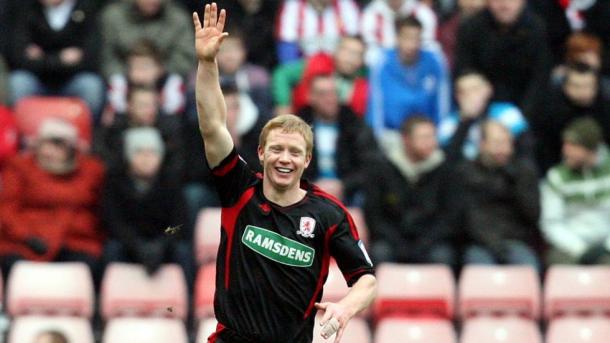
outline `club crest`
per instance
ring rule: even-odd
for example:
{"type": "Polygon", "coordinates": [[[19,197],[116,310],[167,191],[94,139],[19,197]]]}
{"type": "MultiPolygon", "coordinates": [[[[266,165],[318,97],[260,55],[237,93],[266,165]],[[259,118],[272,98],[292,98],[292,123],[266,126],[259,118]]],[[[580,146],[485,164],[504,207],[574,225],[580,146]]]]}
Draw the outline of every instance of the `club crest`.
{"type": "Polygon", "coordinates": [[[313,234],[316,222],[314,218],[308,217],[301,217],[300,220],[300,225],[299,229],[296,233],[301,236],[307,238],[313,238],[316,236],[313,234]]]}

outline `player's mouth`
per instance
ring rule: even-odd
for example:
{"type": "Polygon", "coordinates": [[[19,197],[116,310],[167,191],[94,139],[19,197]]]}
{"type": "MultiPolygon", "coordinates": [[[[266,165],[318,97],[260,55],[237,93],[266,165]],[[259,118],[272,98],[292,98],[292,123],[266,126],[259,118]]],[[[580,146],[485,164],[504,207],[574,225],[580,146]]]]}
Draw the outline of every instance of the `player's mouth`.
{"type": "Polygon", "coordinates": [[[281,167],[275,167],[275,169],[278,173],[283,174],[289,174],[294,171],[293,169],[281,167]]]}

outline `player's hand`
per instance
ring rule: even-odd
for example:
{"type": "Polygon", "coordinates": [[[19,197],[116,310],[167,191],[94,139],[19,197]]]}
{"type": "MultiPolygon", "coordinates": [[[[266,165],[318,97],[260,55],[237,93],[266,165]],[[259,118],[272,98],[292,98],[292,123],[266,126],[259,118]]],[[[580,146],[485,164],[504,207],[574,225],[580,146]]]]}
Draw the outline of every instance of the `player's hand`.
{"type": "Polygon", "coordinates": [[[225,37],[229,34],[223,31],[226,18],[226,12],[223,8],[218,16],[217,4],[215,3],[210,4],[212,5],[206,4],[204,11],[203,27],[198,15],[195,11],[193,14],[193,20],[195,31],[195,43],[196,53],[199,61],[213,62],[219,50],[221,44],[225,37]]]}
{"type": "Polygon", "coordinates": [[[321,327],[322,325],[321,335],[324,339],[328,339],[330,337],[336,332],[334,343],[339,343],[343,335],[345,327],[353,315],[348,310],[345,306],[339,303],[323,302],[325,303],[316,303],[315,305],[318,310],[323,312],[322,320],[320,322],[321,327]]]}

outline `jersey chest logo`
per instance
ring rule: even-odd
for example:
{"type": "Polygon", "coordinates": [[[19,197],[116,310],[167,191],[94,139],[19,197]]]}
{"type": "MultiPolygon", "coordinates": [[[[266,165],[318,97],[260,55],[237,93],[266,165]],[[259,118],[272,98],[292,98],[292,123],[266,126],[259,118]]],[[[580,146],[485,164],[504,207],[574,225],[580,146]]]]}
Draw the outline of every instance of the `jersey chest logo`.
{"type": "Polygon", "coordinates": [[[300,235],[305,238],[313,238],[316,236],[313,234],[315,227],[316,223],[315,219],[314,219],[310,217],[301,217],[300,219],[300,223],[299,230],[295,232],[297,233],[295,234],[300,235]]]}
{"type": "Polygon", "coordinates": [[[315,252],[313,248],[269,230],[251,225],[247,225],[242,236],[242,243],[255,252],[267,258],[279,263],[296,267],[310,267],[313,263],[315,252]]]}

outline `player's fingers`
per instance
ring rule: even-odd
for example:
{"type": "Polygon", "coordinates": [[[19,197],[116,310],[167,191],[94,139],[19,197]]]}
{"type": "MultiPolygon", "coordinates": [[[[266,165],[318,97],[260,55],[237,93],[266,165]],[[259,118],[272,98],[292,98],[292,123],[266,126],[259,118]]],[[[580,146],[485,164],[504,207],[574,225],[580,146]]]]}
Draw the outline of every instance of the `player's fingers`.
{"type": "Polygon", "coordinates": [[[217,6],[215,2],[214,1],[211,5],[210,16],[210,26],[216,26],[217,22],[217,6]]]}
{"type": "Polygon", "coordinates": [[[340,343],[340,341],[342,338],[344,331],[344,327],[340,327],[335,337],[334,343],[340,343]]]}
{"type": "Polygon", "coordinates": [[[197,12],[193,12],[192,18],[193,16],[193,21],[194,27],[196,31],[201,29],[201,23],[199,18],[197,12]]]}
{"type": "Polygon", "coordinates": [[[220,45],[226,37],[229,36],[229,33],[225,32],[224,33],[223,32],[219,38],[218,37],[219,43],[220,45]]]}
{"type": "Polygon", "coordinates": [[[209,26],[210,20],[210,10],[211,6],[208,4],[206,4],[204,10],[204,15],[203,28],[207,28],[209,26]]]}
{"type": "Polygon", "coordinates": [[[323,327],[321,331],[321,336],[325,339],[327,339],[337,332],[340,328],[340,324],[338,320],[335,318],[331,318],[323,327]]]}
{"type": "Polygon", "coordinates": [[[216,25],[216,26],[219,31],[219,32],[223,32],[225,24],[226,18],[226,12],[223,8],[220,12],[219,19],[218,17],[218,22],[216,25]]]}

